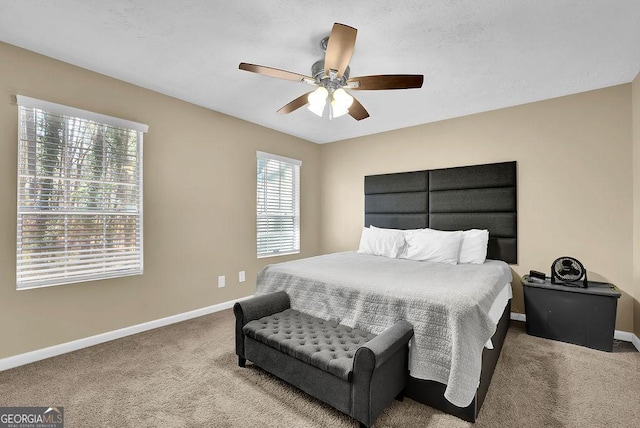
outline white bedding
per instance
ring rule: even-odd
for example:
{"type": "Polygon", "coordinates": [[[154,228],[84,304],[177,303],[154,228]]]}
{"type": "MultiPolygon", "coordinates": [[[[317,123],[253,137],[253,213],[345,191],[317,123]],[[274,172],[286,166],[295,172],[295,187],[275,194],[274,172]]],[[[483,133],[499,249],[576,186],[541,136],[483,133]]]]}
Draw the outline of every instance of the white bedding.
{"type": "MultiPolygon", "coordinates": [[[[489,314],[490,319],[497,325],[508,302],[512,297],[512,292],[511,283],[507,283],[497,297],[493,303],[490,309],[489,314]]],[[[494,349],[491,339],[486,342],[485,347],[489,349],[494,349]]]]}
{"type": "MultiPolygon", "coordinates": [[[[453,265],[397,259],[346,252],[309,258],[267,266],[258,276],[256,294],[264,294],[284,289],[289,294],[292,308],[326,319],[330,319],[351,327],[359,328],[378,334],[402,318],[413,324],[415,335],[410,345],[409,365],[411,376],[421,379],[433,380],[446,384],[445,398],[457,406],[466,408],[472,401],[480,379],[481,355],[484,346],[493,334],[502,310],[497,317],[491,315],[500,308],[492,310],[499,296],[504,300],[505,284],[512,282],[511,270],[505,262],[489,260],[481,265],[467,264],[453,265]]],[[[507,287],[507,301],[511,289],[507,287]]]]}

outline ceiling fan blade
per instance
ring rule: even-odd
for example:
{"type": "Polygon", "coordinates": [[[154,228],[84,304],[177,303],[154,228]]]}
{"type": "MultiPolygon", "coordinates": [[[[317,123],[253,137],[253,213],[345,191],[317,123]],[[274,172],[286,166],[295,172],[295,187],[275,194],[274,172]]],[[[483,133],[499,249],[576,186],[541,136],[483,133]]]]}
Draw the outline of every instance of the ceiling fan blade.
{"type": "Polygon", "coordinates": [[[377,75],[356,77],[348,79],[346,83],[349,89],[358,90],[379,90],[402,89],[421,88],[423,83],[424,77],[423,75],[414,75],[401,74],[397,75],[377,75]]]}
{"type": "Polygon", "coordinates": [[[367,111],[357,99],[353,98],[353,101],[351,105],[348,110],[350,116],[359,121],[368,117],[369,117],[369,113],[367,111]]]}
{"type": "Polygon", "coordinates": [[[308,103],[308,97],[311,92],[308,92],[295,99],[281,108],[276,112],[279,114],[288,114],[301,107],[308,103]]]}
{"type": "Polygon", "coordinates": [[[354,49],[357,32],[355,28],[339,23],[335,23],[331,32],[329,38],[325,55],[325,75],[329,75],[329,70],[337,70],[337,78],[341,77],[349,64],[354,49]]]}
{"type": "Polygon", "coordinates": [[[310,83],[315,83],[315,80],[311,77],[291,72],[270,67],[252,64],[244,63],[239,63],[239,69],[256,73],[272,77],[277,78],[294,81],[310,83]]]}

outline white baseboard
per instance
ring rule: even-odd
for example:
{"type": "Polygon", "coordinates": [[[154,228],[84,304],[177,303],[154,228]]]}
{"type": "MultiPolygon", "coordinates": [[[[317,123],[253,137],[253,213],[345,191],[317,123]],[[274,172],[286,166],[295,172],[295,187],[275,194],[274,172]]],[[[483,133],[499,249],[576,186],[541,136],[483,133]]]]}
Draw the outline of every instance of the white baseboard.
{"type": "Polygon", "coordinates": [[[638,351],[640,351],[640,340],[634,333],[630,332],[615,330],[614,333],[614,339],[620,340],[623,341],[630,342],[635,346],[638,351]]]}
{"type": "Polygon", "coordinates": [[[640,340],[637,335],[634,334],[632,340],[632,342],[638,351],[640,352],[640,340]]]}
{"type": "MultiPolygon", "coordinates": [[[[640,340],[634,333],[625,331],[615,330],[614,333],[614,339],[623,341],[630,342],[640,351],[640,340]]],[[[524,314],[511,312],[510,317],[511,320],[526,322],[526,315],[524,314]]]]}
{"type": "Polygon", "coordinates": [[[510,317],[511,320],[526,322],[526,315],[524,314],[511,312],[510,317]]]}
{"type": "Polygon", "coordinates": [[[224,310],[233,307],[234,303],[240,301],[250,298],[250,296],[242,298],[163,318],[104,333],[45,348],[1,359],[0,360],[0,371],[6,370],[48,358],[124,337],[172,324],[224,310]]]}
{"type": "Polygon", "coordinates": [[[633,337],[636,336],[632,333],[623,331],[615,330],[614,333],[614,339],[623,341],[632,342],[633,342],[633,337]]]}

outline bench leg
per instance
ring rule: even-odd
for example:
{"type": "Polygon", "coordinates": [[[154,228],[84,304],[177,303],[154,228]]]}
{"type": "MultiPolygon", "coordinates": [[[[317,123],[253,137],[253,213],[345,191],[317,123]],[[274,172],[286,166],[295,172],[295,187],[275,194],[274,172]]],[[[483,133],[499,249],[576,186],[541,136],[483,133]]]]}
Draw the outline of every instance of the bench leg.
{"type": "Polygon", "coordinates": [[[368,428],[367,425],[361,422],[359,422],[359,428],[368,428]]]}
{"type": "Polygon", "coordinates": [[[246,359],[240,356],[238,356],[238,366],[244,368],[246,365],[246,359]]]}
{"type": "Polygon", "coordinates": [[[404,401],[404,390],[400,392],[395,398],[396,400],[401,402],[404,401]]]}

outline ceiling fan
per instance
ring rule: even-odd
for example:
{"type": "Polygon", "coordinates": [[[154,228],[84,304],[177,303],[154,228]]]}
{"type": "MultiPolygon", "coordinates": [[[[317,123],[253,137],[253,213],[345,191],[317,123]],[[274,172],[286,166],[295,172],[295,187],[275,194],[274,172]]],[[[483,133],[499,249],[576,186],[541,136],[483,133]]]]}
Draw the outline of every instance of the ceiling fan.
{"type": "Polygon", "coordinates": [[[313,77],[265,66],[246,63],[239,63],[239,69],[277,78],[306,83],[319,87],[313,91],[304,94],[279,109],[276,113],[283,114],[290,113],[309,103],[308,109],[319,116],[327,115],[330,119],[348,114],[358,121],[369,117],[367,110],[352,96],[344,89],[355,90],[383,90],[421,88],[423,83],[423,75],[400,74],[396,75],[374,75],[349,78],[350,72],[349,64],[354,48],[357,30],[344,24],[335,23],[329,36],[321,40],[321,46],[325,52],[325,57],[313,64],[311,69],[313,77]]]}

